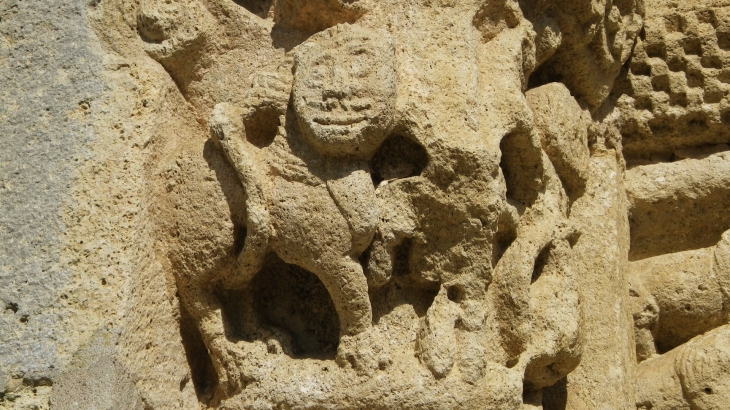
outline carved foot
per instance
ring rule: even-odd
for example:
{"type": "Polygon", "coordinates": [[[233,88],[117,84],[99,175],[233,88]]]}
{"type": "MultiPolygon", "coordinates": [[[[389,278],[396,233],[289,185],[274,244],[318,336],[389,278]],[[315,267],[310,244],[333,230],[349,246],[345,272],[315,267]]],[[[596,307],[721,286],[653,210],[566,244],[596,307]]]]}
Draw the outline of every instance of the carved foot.
{"type": "Polygon", "coordinates": [[[268,354],[286,354],[290,356],[294,354],[292,346],[293,344],[291,337],[288,332],[276,327],[269,327],[264,330],[263,340],[266,344],[268,354]]]}
{"type": "Polygon", "coordinates": [[[240,393],[247,384],[254,381],[254,377],[244,370],[248,367],[248,358],[242,346],[227,340],[213,342],[209,352],[218,377],[220,388],[226,397],[230,397],[240,393]]]}
{"type": "Polygon", "coordinates": [[[382,349],[371,329],[353,336],[341,336],[335,361],[342,367],[352,366],[359,375],[363,375],[372,376],[379,368],[386,367],[390,363],[390,359],[384,355],[380,355],[382,349]]]}

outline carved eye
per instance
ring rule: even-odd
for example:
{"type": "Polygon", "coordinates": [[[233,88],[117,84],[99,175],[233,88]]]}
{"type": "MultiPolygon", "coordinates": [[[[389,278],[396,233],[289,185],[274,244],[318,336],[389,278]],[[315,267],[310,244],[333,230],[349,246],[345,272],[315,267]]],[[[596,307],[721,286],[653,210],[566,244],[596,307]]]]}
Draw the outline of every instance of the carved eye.
{"type": "Polygon", "coordinates": [[[373,70],[372,62],[370,61],[370,57],[366,54],[363,54],[356,56],[352,59],[350,67],[351,69],[351,74],[355,77],[365,77],[369,75],[373,70]]]}
{"type": "Polygon", "coordinates": [[[311,70],[307,79],[306,84],[311,87],[318,88],[322,86],[325,79],[328,75],[328,71],[330,71],[330,67],[321,61],[317,61],[311,69],[311,70]]]}

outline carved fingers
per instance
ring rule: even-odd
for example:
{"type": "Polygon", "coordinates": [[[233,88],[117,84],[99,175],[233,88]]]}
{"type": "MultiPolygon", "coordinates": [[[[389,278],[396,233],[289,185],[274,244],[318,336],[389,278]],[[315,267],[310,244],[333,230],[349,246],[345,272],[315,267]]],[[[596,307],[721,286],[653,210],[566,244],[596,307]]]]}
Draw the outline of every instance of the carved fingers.
{"type": "Polygon", "coordinates": [[[249,367],[247,363],[249,359],[243,349],[236,344],[225,339],[225,337],[220,337],[211,343],[210,354],[219,379],[219,384],[225,396],[230,397],[239,393],[254,379],[243,370],[249,367]]]}
{"type": "Polygon", "coordinates": [[[279,72],[274,73],[266,72],[258,73],[254,76],[252,87],[248,92],[246,96],[246,104],[251,110],[264,109],[273,109],[277,114],[282,115],[286,113],[292,87],[292,76],[281,69],[279,72]]]}

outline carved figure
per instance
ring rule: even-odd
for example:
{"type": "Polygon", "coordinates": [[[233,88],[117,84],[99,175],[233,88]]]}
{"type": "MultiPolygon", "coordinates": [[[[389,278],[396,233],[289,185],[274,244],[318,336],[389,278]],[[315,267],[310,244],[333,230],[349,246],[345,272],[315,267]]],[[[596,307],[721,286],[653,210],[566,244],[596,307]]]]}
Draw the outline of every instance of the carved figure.
{"type": "MultiPolygon", "coordinates": [[[[501,22],[491,31],[489,6],[466,29],[448,40],[456,47],[471,37],[472,26],[482,32],[477,59],[458,60],[475,77],[465,83],[451,63],[441,61],[432,73],[429,57],[418,60],[413,73],[407,60],[399,60],[402,98],[396,113],[396,53],[387,36],[354,25],[340,25],[316,34],[293,49],[277,72],[257,74],[247,94],[236,91],[238,76],[222,79],[233,91],[205,98],[205,104],[219,100],[208,120],[211,135],[206,160],[223,188],[228,207],[218,206],[214,222],[231,217],[233,236],[209,234],[219,240],[191,242],[214,228],[191,226],[173,260],[208,246],[217,251],[185,258],[205,266],[184,267],[175,273],[182,304],[193,316],[227,395],[252,396],[272,378],[261,369],[286,363],[301,370],[310,364],[277,354],[292,347],[285,331],[267,327],[264,310],[252,305],[240,316],[252,316],[252,335],[225,331],[250,322],[222,314],[227,289],[257,289],[270,266],[262,269],[266,255],[274,252],[283,261],[314,273],[324,285],[336,309],[340,325],[336,394],[362,396],[348,384],[380,381],[366,376],[391,365],[412,369],[414,376],[391,382],[408,386],[474,386],[469,399],[477,407],[504,389],[518,401],[523,387],[533,394],[561,379],[577,365],[581,354],[581,315],[572,250],[578,236],[568,218],[570,202],[581,194],[588,154],[582,111],[566,88],[557,84],[535,89],[527,99],[523,94],[532,54],[529,25],[521,16],[516,2],[508,2],[508,18],[523,21],[517,28],[501,22]],[[523,54],[522,58],[500,61],[489,56],[523,54]],[[496,382],[492,372],[500,372],[515,382],[496,382]],[[492,80],[506,72],[515,77],[506,82],[492,80]],[[358,372],[358,382],[349,380],[349,365],[358,372]],[[231,179],[241,182],[245,196],[232,186],[231,179]],[[560,116],[560,127],[548,127],[555,116],[560,116]],[[464,109],[464,123],[451,121],[464,109]]],[[[440,49],[448,29],[430,39],[440,49]]],[[[295,329],[282,325],[300,342],[295,329]]],[[[196,209],[175,215],[198,215],[196,209]]],[[[207,82],[216,76],[206,72],[207,82]]]]}
{"type": "MultiPolygon", "coordinates": [[[[371,325],[372,315],[366,279],[357,258],[371,242],[378,219],[374,188],[366,162],[387,135],[392,119],[395,91],[394,51],[389,41],[377,33],[345,24],[319,33],[294,51],[294,74],[290,105],[286,75],[261,75],[251,92],[248,107],[237,107],[224,103],[216,105],[210,120],[211,134],[237,173],[246,193],[246,236],[244,246],[232,270],[204,280],[219,282],[223,288],[244,288],[258,272],[268,251],[273,251],[285,262],[297,265],[317,275],[329,293],[339,315],[341,335],[337,358],[340,364],[352,363],[357,369],[366,370],[368,357],[363,350],[373,344],[361,342],[371,325]],[[280,115],[281,125],[272,142],[253,141],[253,133],[243,125],[263,110],[273,111],[280,115]]],[[[242,350],[224,336],[222,320],[217,316],[214,324],[209,323],[215,296],[210,283],[202,283],[199,277],[185,277],[186,285],[178,286],[183,302],[198,322],[203,338],[212,354],[221,382],[229,384],[229,393],[238,390],[238,376],[231,374],[229,350],[241,356],[242,350]]]]}

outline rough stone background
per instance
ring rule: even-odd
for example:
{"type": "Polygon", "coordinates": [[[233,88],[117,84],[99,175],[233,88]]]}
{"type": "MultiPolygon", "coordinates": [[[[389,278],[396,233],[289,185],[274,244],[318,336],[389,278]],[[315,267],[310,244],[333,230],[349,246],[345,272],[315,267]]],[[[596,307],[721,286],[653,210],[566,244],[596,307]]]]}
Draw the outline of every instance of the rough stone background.
{"type": "Polygon", "coordinates": [[[73,184],[81,164],[90,159],[88,145],[98,137],[85,115],[92,101],[98,99],[104,87],[98,76],[101,58],[85,15],[86,4],[82,1],[35,2],[10,0],[0,4],[0,109],[0,232],[0,302],[3,309],[0,319],[0,391],[4,391],[13,383],[35,388],[50,384],[67,362],[68,348],[72,346],[71,328],[62,324],[69,322],[71,314],[64,306],[67,300],[63,290],[73,279],[69,266],[61,261],[69,221],[64,218],[63,209],[71,205],[73,184]]]}

